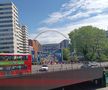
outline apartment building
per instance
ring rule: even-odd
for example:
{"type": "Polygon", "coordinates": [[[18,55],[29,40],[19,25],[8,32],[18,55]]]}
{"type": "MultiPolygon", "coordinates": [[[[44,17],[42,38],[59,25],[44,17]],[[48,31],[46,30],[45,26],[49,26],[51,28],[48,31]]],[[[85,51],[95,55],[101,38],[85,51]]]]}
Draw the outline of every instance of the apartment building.
{"type": "Polygon", "coordinates": [[[19,23],[18,10],[16,6],[11,2],[7,2],[9,3],[0,3],[0,52],[9,53],[28,53],[28,45],[27,32],[27,28],[25,26],[21,26],[19,23]]]}

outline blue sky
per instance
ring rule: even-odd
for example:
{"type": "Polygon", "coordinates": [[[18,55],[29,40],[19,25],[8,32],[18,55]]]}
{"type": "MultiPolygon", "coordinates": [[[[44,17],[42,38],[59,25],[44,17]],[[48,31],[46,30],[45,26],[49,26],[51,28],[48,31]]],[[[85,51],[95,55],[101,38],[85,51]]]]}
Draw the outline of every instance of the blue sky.
{"type": "Polygon", "coordinates": [[[33,33],[36,28],[38,28],[42,26],[41,21],[42,21],[46,18],[47,18],[49,14],[58,10],[59,10],[59,9],[63,3],[67,2],[65,1],[70,1],[68,0],[57,0],[59,1],[51,0],[0,0],[2,2],[10,1],[14,2],[17,7],[19,12],[20,22],[25,24],[29,27],[30,31],[30,33],[33,33]]]}
{"type": "MultiPolygon", "coordinates": [[[[54,30],[58,31],[62,33],[66,36],[68,37],[68,33],[76,28],[78,28],[82,26],[90,25],[107,30],[108,26],[108,0],[10,0],[11,1],[13,1],[19,10],[20,22],[23,24],[27,25],[29,29],[29,36],[30,38],[34,38],[38,33],[47,30],[54,30]]],[[[52,32],[54,33],[51,32],[43,34],[41,36],[37,38],[40,42],[45,43],[59,42],[64,39],[64,37],[59,35],[59,34],[52,32]]],[[[9,1],[9,0],[0,0],[1,1],[9,1]]]]}

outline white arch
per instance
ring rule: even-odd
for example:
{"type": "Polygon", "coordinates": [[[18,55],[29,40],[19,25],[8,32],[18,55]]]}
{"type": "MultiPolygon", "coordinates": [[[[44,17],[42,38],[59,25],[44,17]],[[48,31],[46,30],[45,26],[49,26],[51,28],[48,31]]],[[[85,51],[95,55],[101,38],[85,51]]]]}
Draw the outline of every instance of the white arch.
{"type": "Polygon", "coordinates": [[[64,37],[65,38],[69,40],[69,38],[67,37],[62,33],[58,31],[54,30],[45,30],[47,31],[43,31],[38,34],[34,39],[38,38],[41,34],[48,32],[54,32],[58,33],[64,37]]]}

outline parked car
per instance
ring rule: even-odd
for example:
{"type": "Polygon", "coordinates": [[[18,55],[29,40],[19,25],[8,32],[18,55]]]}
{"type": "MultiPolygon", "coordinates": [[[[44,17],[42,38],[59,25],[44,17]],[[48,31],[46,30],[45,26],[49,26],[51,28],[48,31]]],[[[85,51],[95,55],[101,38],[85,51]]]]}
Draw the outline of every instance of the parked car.
{"type": "Polygon", "coordinates": [[[94,67],[98,67],[99,65],[99,63],[95,62],[91,62],[90,61],[89,66],[94,67]]]}
{"type": "Polygon", "coordinates": [[[99,65],[99,63],[95,62],[88,62],[84,64],[80,67],[83,68],[92,68],[100,66],[99,65]]]}
{"type": "Polygon", "coordinates": [[[84,64],[80,67],[83,68],[91,68],[91,66],[87,64],[84,64]]]}
{"type": "Polygon", "coordinates": [[[38,70],[41,71],[48,71],[48,66],[46,65],[42,65],[42,67],[38,70]]]}

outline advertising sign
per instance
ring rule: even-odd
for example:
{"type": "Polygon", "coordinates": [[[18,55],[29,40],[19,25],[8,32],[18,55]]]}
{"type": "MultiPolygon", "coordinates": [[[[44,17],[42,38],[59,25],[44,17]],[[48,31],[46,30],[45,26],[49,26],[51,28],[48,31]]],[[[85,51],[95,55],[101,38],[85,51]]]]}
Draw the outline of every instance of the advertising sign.
{"type": "Polygon", "coordinates": [[[5,61],[7,62],[2,61],[1,60],[0,65],[14,65],[19,64],[17,65],[24,64],[24,61],[5,61]]]}
{"type": "Polygon", "coordinates": [[[62,62],[62,51],[63,50],[59,49],[57,50],[53,53],[55,57],[58,61],[58,62],[62,62]]]}
{"type": "Polygon", "coordinates": [[[35,51],[33,49],[31,52],[32,58],[32,62],[36,61],[35,60],[35,51]]]}

